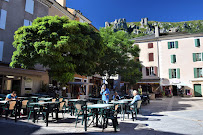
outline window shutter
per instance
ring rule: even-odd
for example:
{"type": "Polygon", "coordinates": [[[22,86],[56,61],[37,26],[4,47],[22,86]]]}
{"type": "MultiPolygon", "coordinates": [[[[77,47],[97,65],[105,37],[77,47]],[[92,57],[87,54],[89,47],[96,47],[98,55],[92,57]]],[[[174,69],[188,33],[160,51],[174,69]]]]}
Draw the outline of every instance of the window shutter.
{"type": "Polygon", "coordinates": [[[2,41],[0,41],[0,61],[4,60],[3,59],[3,50],[4,42],[2,41]]]}
{"type": "Polygon", "coordinates": [[[172,49],[170,47],[170,42],[168,42],[168,49],[172,49]]]}
{"type": "Polygon", "coordinates": [[[175,41],[175,47],[178,48],[178,41],[175,41]]]}
{"type": "Polygon", "coordinates": [[[169,79],[172,79],[172,73],[170,68],[169,71],[169,79]]]}
{"type": "Polygon", "coordinates": [[[196,53],[193,53],[193,62],[196,62],[196,53]]]}
{"type": "Polygon", "coordinates": [[[2,8],[0,11],[0,27],[1,29],[5,29],[6,25],[6,21],[7,11],[3,10],[2,8]]]}
{"type": "Polygon", "coordinates": [[[180,70],[181,69],[177,68],[177,78],[180,79],[180,70]]]}
{"type": "Polygon", "coordinates": [[[175,64],[176,60],[176,55],[173,55],[173,61],[175,64]]]}
{"type": "Polygon", "coordinates": [[[194,78],[197,78],[197,68],[194,68],[194,78]]]}
{"type": "Polygon", "coordinates": [[[154,70],[154,72],[156,76],[158,76],[157,67],[155,65],[154,70]]]}
{"type": "Polygon", "coordinates": [[[173,57],[174,58],[172,54],[171,57],[171,63],[174,63],[173,57]]]}
{"type": "Polygon", "coordinates": [[[153,48],[153,43],[148,43],[148,48],[153,48]]]}
{"type": "Polygon", "coordinates": [[[203,60],[203,51],[202,53],[202,62],[203,60]]]}
{"type": "Polygon", "coordinates": [[[199,39],[195,39],[195,47],[199,47],[200,45],[200,40],[199,39]]]}
{"type": "Polygon", "coordinates": [[[149,67],[146,67],[146,76],[149,76],[149,67]]]}
{"type": "Polygon", "coordinates": [[[154,61],[154,58],[153,53],[149,53],[149,61],[154,61]]]}

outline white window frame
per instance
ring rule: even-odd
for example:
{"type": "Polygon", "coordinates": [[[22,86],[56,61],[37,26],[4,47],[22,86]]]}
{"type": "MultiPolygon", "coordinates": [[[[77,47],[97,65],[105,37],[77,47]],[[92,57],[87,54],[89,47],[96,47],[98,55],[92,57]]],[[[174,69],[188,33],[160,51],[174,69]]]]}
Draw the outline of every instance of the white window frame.
{"type": "Polygon", "coordinates": [[[170,48],[175,48],[175,42],[173,41],[168,43],[170,43],[170,48]]]}
{"type": "Polygon", "coordinates": [[[149,70],[149,76],[155,76],[155,71],[154,67],[150,67],[149,70]]]}
{"type": "Polygon", "coordinates": [[[2,9],[0,9],[0,29],[1,29],[5,30],[6,26],[7,12],[6,10],[2,9]]]}
{"type": "Polygon", "coordinates": [[[34,12],[34,0],[26,0],[25,7],[25,11],[31,14],[35,13],[34,12]]]}
{"type": "Polygon", "coordinates": [[[198,68],[197,69],[197,78],[202,78],[203,77],[203,68],[198,68]],[[199,74],[198,69],[201,69],[202,71],[201,76],[199,76],[199,74]]]}
{"type": "Polygon", "coordinates": [[[177,69],[171,69],[171,77],[172,79],[177,78],[177,69]],[[175,70],[175,77],[173,77],[173,70],[175,70]]]}
{"type": "Polygon", "coordinates": [[[195,55],[196,63],[198,61],[202,61],[202,53],[195,53],[195,55]],[[201,54],[199,55],[200,57],[199,56],[200,60],[197,59],[197,57],[198,59],[197,54],[201,54]]]}
{"type": "Polygon", "coordinates": [[[4,60],[3,59],[3,51],[4,45],[4,41],[0,41],[0,61],[4,60]]]}

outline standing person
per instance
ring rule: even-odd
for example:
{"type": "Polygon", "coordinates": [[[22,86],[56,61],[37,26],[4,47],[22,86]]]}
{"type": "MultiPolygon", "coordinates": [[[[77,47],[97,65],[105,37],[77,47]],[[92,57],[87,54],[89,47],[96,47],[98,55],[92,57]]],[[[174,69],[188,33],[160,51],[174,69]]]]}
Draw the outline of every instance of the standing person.
{"type": "Polygon", "coordinates": [[[103,84],[101,89],[100,94],[102,95],[102,99],[104,103],[108,104],[109,102],[109,98],[110,92],[108,88],[107,89],[105,84],[103,84]]]}
{"type": "Polygon", "coordinates": [[[17,96],[16,91],[13,91],[13,92],[7,95],[5,100],[8,101],[18,99],[17,96]]]}
{"type": "Polygon", "coordinates": [[[133,89],[132,88],[130,89],[128,94],[131,99],[133,96],[133,89]]]}

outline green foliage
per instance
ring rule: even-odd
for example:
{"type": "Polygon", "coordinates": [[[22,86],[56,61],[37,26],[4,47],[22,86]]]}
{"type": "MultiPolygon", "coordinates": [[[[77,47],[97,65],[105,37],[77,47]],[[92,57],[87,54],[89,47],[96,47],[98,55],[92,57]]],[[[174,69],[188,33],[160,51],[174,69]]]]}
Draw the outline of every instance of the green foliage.
{"type": "MultiPolygon", "coordinates": [[[[141,79],[141,76],[137,77],[134,76],[134,72],[130,68],[128,69],[129,63],[131,63],[133,58],[135,57],[139,57],[139,52],[140,50],[138,46],[133,46],[133,41],[130,41],[131,38],[129,34],[123,31],[119,31],[115,32],[110,28],[109,27],[105,28],[101,28],[100,30],[100,34],[103,39],[104,44],[106,47],[104,54],[105,52],[105,54],[100,60],[97,71],[102,75],[106,75],[107,73],[108,77],[109,77],[113,75],[122,73],[126,71],[129,70],[130,73],[128,74],[135,77],[134,80],[137,81],[137,78],[141,79]]],[[[136,65],[135,70],[140,66],[138,66],[136,65]]],[[[127,77],[126,76],[126,81],[128,81],[127,77]]],[[[137,71],[136,74],[138,75],[137,71]]],[[[140,64],[138,63],[137,63],[138,65],[140,64]]]]}
{"type": "Polygon", "coordinates": [[[10,64],[11,67],[19,67],[28,69],[33,68],[36,64],[40,64],[46,67],[50,70],[50,75],[55,79],[63,83],[65,83],[73,79],[75,73],[82,75],[89,75],[94,74],[95,68],[97,63],[99,59],[103,54],[103,47],[102,39],[99,33],[94,31],[88,24],[70,20],[66,17],[50,16],[45,16],[47,17],[38,18],[33,21],[32,26],[24,26],[19,28],[15,33],[13,45],[16,50],[13,54],[12,58],[12,62],[10,64]]]}

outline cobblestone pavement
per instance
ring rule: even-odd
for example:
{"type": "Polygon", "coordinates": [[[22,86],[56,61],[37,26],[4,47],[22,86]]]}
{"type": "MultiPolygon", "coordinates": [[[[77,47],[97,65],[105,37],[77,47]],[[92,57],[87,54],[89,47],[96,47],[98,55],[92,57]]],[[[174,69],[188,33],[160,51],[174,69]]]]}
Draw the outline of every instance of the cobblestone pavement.
{"type": "Polygon", "coordinates": [[[84,131],[84,126],[79,123],[75,129],[75,117],[68,114],[67,113],[62,120],[62,115],[58,115],[61,119],[57,122],[49,118],[50,122],[48,127],[46,127],[44,122],[41,120],[34,124],[31,120],[28,123],[27,119],[22,119],[15,123],[13,119],[9,120],[5,120],[4,118],[0,118],[0,134],[3,135],[10,135],[10,134],[14,135],[18,134],[22,135],[33,134],[57,134],[61,135],[70,134],[119,134],[126,135],[128,134],[151,135],[203,135],[203,98],[199,98],[195,97],[189,98],[174,97],[170,98],[162,98],[154,100],[151,100],[151,103],[145,106],[143,106],[137,120],[132,122],[132,119],[128,119],[126,114],[124,122],[118,118],[119,122],[119,132],[114,132],[113,126],[110,126],[102,132],[102,129],[91,126],[89,127],[87,132],[84,131]]]}

